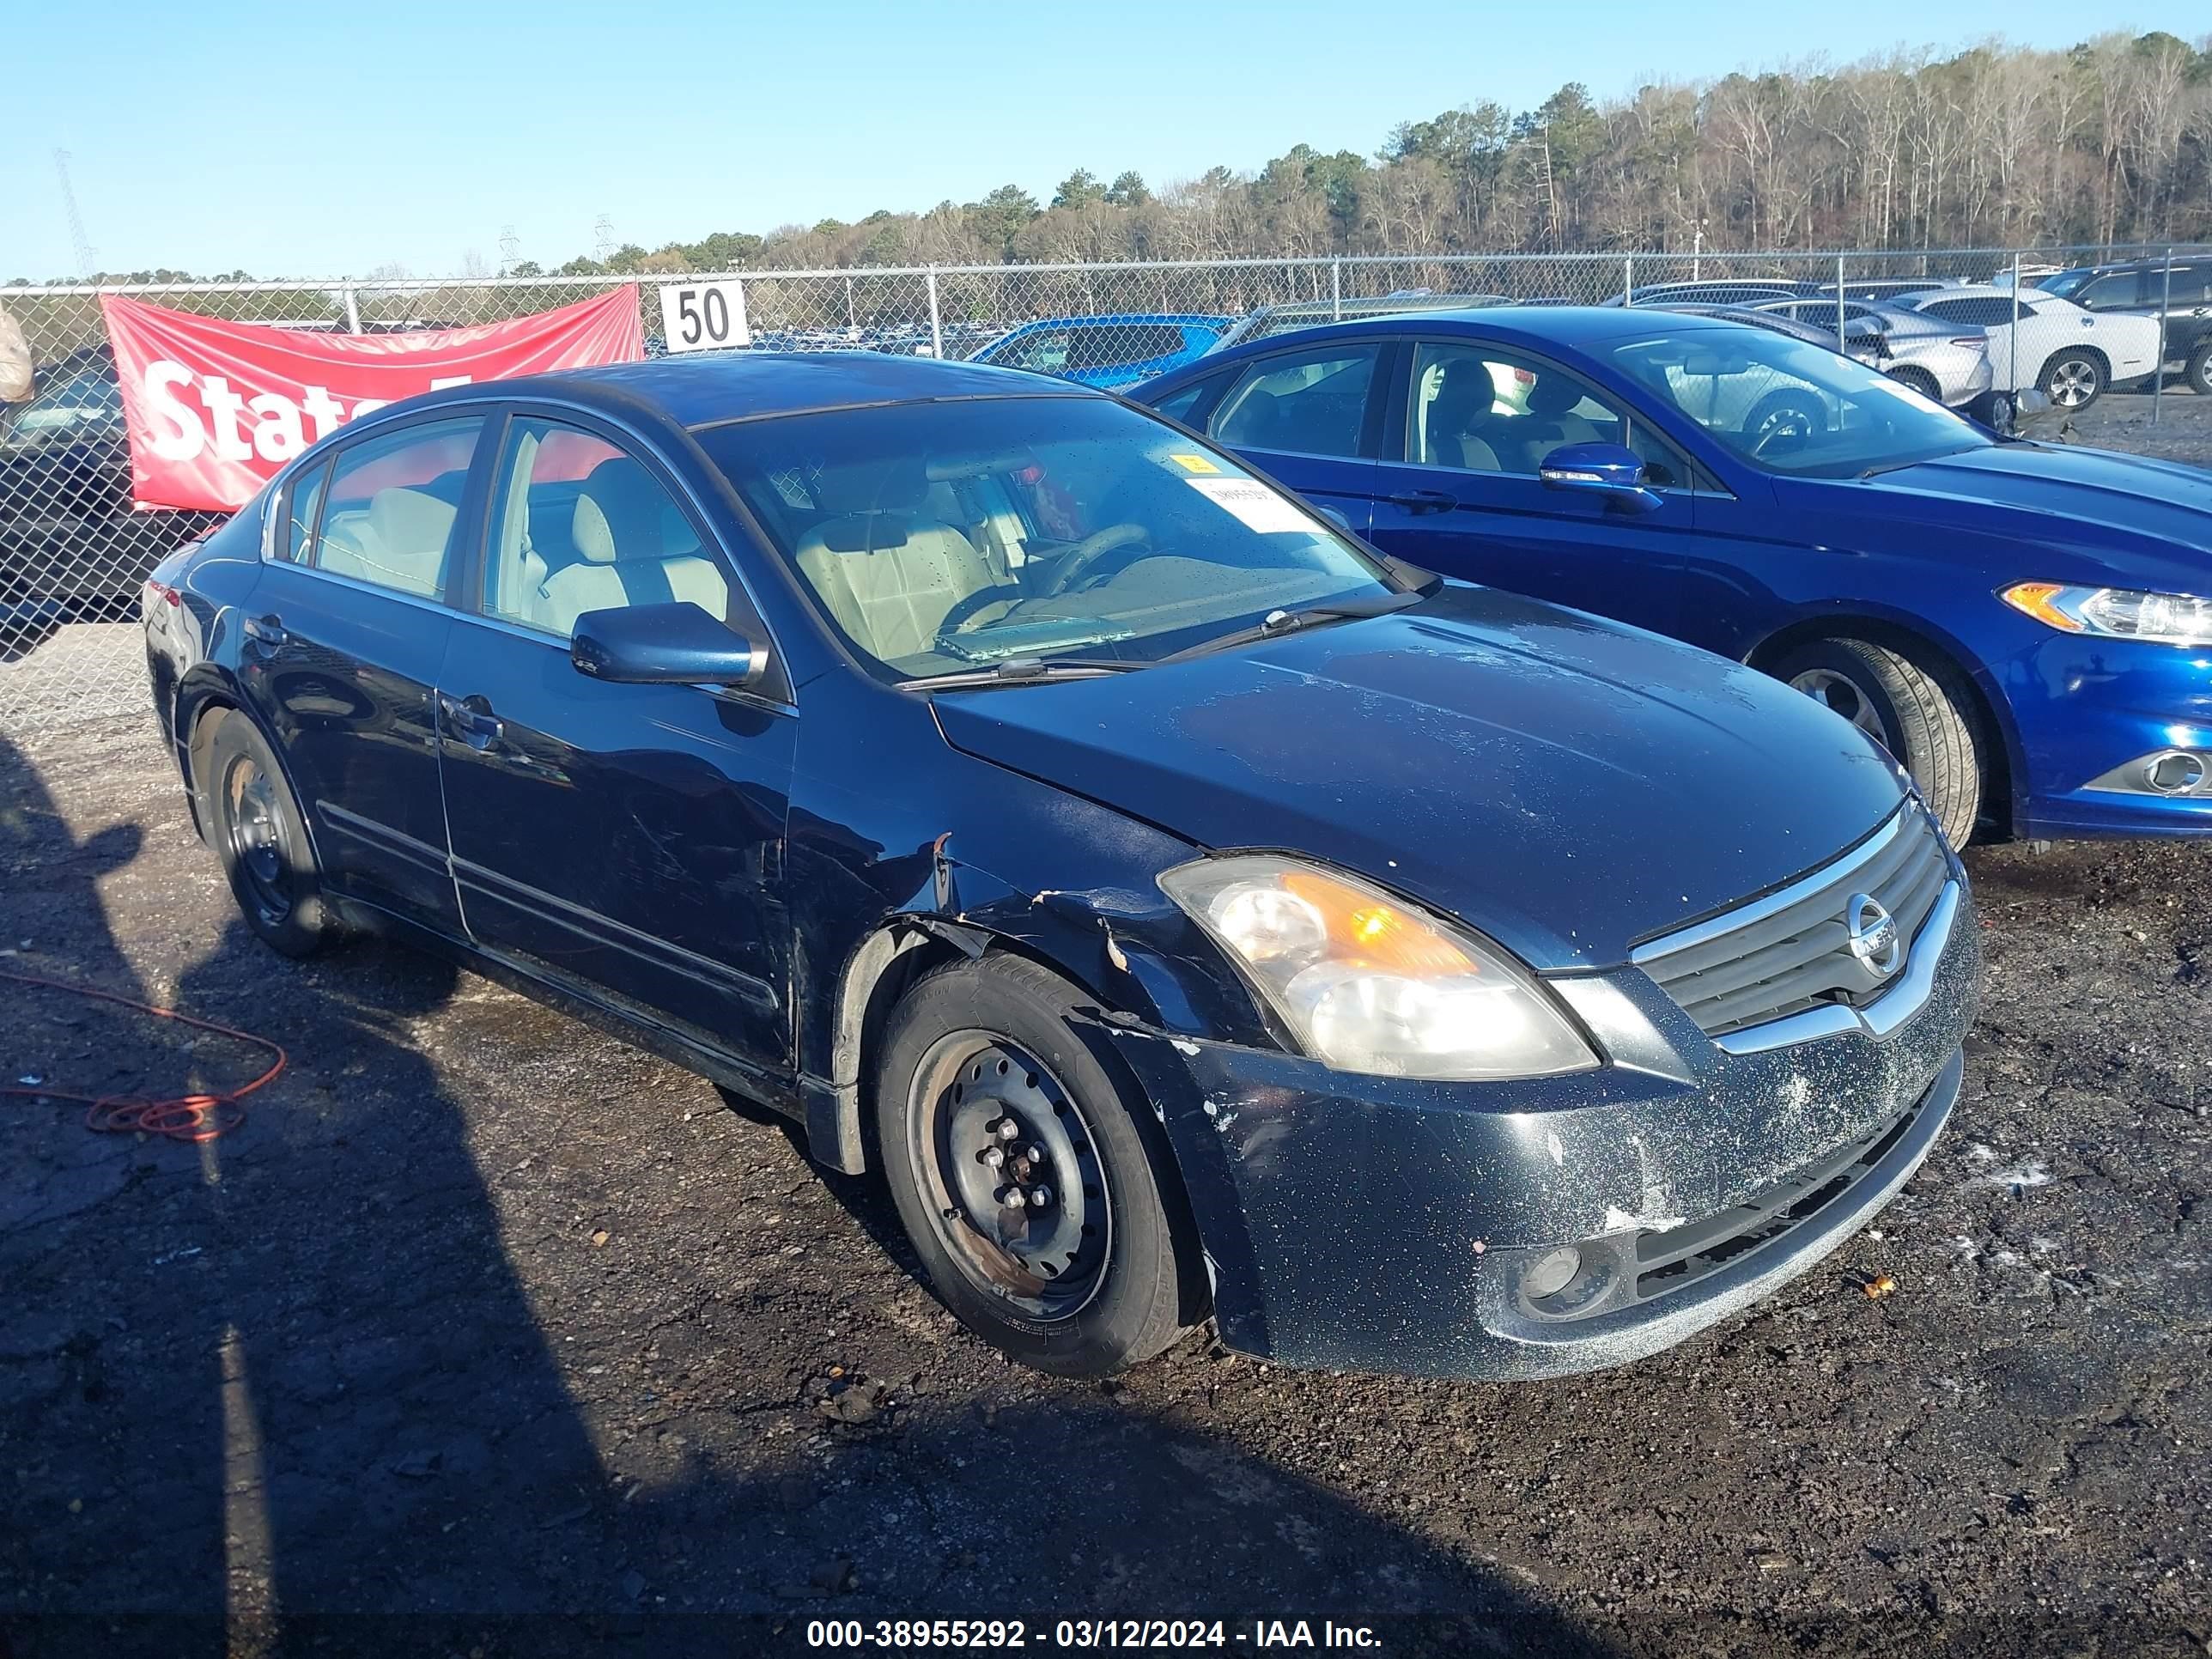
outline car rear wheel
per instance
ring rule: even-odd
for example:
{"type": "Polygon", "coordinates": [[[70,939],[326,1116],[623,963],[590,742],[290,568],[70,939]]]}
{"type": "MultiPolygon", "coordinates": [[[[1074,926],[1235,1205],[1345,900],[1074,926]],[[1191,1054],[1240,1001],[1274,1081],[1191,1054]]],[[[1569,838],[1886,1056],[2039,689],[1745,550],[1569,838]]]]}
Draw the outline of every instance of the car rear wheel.
{"type": "Polygon", "coordinates": [[[286,956],[309,957],[334,941],[339,931],[322,896],[320,875],[296,802],[264,738],[247,717],[234,711],[215,715],[218,724],[205,744],[205,786],[214,845],[247,926],[265,943],[286,956]]]}
{"type": "Polygon", "coordinates": [[[1954,670],[1922,664],[1884,646],[1857,639],[1832,639],[1802,646],[1771,667],[1770,672],[1836,712],[1883,744],[1910,772],[1954,848],[1963,847],[1971,836],[1979,812],[1982,775],[1976,722],[1970,714],[1971,695],[1954,670]]]}
{"type": "Polygon", "coordinates": [[[2186,360],[2184,373],[2185,382],[2197,395],[2212,397],[2212,339],[2208,339],[2195,349],[2186,360]]]}
{"type": "Polygon", "coordinates": [[[2070,411],[2083,410],[2094,404],[2105,388],[2105,366],[2094,353],[2071,348],[2055,356],[2045,364],[2041,387],[2056,407],[2070,411]]]}
{"type": "Polygon", "coordinates": [[[1888,378],[1920,393],[1929,399],[1942,403],[1941,387],[1936,377],[1927,370],[1912,367],[1905,367],[1887,371],[1888,378]]]}
{"type": "Polygon", "coordinates": [[[1200,1314],[1196,1246],[1166,1170],[1169,1154],[1147,1105],[1091,1051],[1073,1024],[1085,998],[1054,974],[1018,957],[990,956],[941,968],[914,986],[895,1011],[885,1033],[874,1102],[878,1148],[893,1200],[931,1282],[949,1310],[983,1338],[1031,1367],[1062,1376],[1103,1376],[1164,1352],[1200,1314]]]}

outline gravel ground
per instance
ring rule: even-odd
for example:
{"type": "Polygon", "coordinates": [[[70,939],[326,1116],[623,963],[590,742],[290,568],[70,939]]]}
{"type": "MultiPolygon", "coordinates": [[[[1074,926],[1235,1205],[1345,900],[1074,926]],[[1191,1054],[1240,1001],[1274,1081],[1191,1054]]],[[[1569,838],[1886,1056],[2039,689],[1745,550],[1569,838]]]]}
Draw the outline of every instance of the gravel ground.
{"type": "Polygon", "coordinates": [[[2084,414],[2045,418],[2056,429],[2037,434],[2083,444],[2125,451],[2201,465],[2212,465],[2212,398],[2195,395],[2175,376],[2170,376],[2157,403],[2157,421],[2153,420],[2154,401],[2148,391],[2116,393],[2102,398],[2084,414]]]}
{"type": "MultiPolygon", "coordinates": [[[[71,1108],[0,1101],[0,1659],[104,1654],[801,1651],[812,1619],[1021,1618],[1048,1645],[1055,1619],[1223,1617],[1230,1651],[1265,1618],[1364,1621],[1396,1652],[2197,1654],[2212,1650],[2212,845],[2002,847],[1970,855],[1986,932],[1985,1005],[1954,1127],[1875,1229],[1752,1315],[1632,1369],[1562,1383],[1481,1386],[1284,1370],[1221,1354],[1202,1334],[1114,1387],[1070,1385],[1018,1370],[960,1332],[915,1280],[879,1188],[811,1170],[777,1127],[732,1114],[708,1085],[469,975],[376,944],[297,965],[250,940],[148,731],[134,726],[0,752],[0,964],[171,1004],[283,1042],[291,1063],[239,1131],[207,1146],[89,1133],[71,1108]]],[[[262,1062],[244,1045],[0,982],[0,1079],[121,1094],[238,1082],[262,1062]]]]}

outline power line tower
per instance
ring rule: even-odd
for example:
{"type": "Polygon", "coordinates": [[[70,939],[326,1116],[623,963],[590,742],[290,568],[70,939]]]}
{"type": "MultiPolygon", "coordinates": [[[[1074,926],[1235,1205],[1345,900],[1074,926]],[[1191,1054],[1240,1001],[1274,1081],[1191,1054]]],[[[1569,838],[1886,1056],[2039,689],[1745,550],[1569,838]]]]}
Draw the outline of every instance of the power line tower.
{"type": "Polygon", "coordinates": [[[597,261],[604,265],[615,250],[614,228],[610,216],[603,213],[596,220],[594,225],[594,256],[597,261]]]}
{"type": "Polygon", "coordinates": [[[507,276],[519,261],[520,243],[514,225],[503,226],[498,240],[501,258],[500,275],[507,276]]]}
{"type": "Polygon", "coordinates": [[[53,151],[52,159],[58,175],[73,246],[78,276],[88,282],[95,272],[95,252],[88,240],[81,216],[69,173],[70,152],[58,147],[53,151]]]}

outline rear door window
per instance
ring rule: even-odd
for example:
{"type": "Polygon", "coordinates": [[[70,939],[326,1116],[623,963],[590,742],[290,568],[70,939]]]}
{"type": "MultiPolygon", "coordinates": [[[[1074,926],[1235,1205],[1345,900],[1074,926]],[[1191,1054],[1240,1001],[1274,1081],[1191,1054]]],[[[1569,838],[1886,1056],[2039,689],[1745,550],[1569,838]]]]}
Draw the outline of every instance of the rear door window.
{"type": "Polygon", "coordinates": [[[1212,435],[1228,447],[1327,456],[1358,458],[1381,348],[1377,342],[1362,342],[1317,347],[1268,357],[1253,364],[1225,397],[1212,424],[1212,435]]]}
{"type": "Polygon", "coordinates": [[[483,423],[482,416],[418,422],[352,444],[337,454],[314,545],[313,563],[320,569],[387,590],[442,603],[447,600],[461,501],[483,423]]]}

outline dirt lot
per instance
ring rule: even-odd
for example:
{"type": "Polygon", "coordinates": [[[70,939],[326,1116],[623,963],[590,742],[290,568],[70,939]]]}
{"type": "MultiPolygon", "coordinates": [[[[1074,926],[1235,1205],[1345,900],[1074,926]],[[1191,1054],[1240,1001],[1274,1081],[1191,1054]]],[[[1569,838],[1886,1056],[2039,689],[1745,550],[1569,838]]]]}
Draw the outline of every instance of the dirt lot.
{"type": "MultiPolygon", "coordinates": [[[[810,1619],[1026,1619],[1035,1644],[1060,1617],[1360,1618],[1395,1651],[2206,1653],[2212,1631],[2212,846],[2007,848],[1972,854],[1989,958],[1983,1013],[1955,1124],[1878,1228],[1753,1315],[1631,1370],[1559,1384],[1477,1386],[1287,1371],[1220,1355],[1202,1336],[1114,1388],[1063,1385],[1012,1368],[960,1333],[913,1279],[878,1190],[811,1170],[777,1128],[732,1114],[708,1086],[469,976],[378,945],[299,966],[249,940],[148,730],[75,731],[0,762],[0,966],[179,1006],[283,1042],[292,1063],[238,1132],[206,1147],[88,1133],[73,1109],[0,1100],[0,1656],[338,1652],[801,1651],[810,1619]]],[[[47,993],[0,982],[0,1081],[123,1093],[250,1077],[252,1050],[47,993]]]]}

